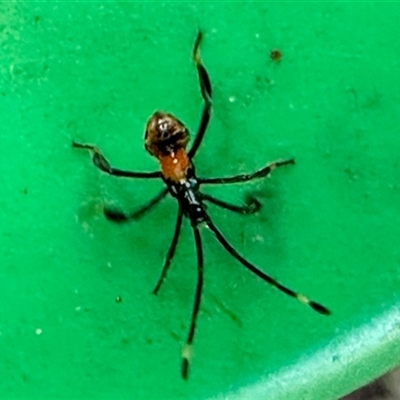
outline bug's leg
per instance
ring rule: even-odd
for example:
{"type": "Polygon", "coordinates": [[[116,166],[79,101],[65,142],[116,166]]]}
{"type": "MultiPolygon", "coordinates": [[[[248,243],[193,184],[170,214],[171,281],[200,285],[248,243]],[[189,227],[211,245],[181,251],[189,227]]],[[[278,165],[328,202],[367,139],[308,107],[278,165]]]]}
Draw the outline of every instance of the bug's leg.
{"type": "Polygon", "coordinates": [[[153,291],[156,296],[160,288],[165,279],[170,266],[172,260],[174,256],[176,248],[179,238],[181,226],[182,225],[183,213],[182,209],[179,206],[178,213],[173,238],[169,248],[166,256],[161,274],[159,279],[153,291]]]}
{"type": "Polygon", "coordinates": [[[197,133],[192,146],[188,154],[190,158],[194,157],[200,145],[205,133],[208,124],[211,116],[212,98],[212,88],[210,79],[206,69],[203,64],[200,56],[200,52],[199,48],[202,38],[202,33],[203,32],[199,31],[197,36],[193,50],[192,56],[195,63],[197,69],[201,92],[204,102],[202,114],[200,124],[198,128],[197,133]]]}
{"type": "Polygon", "coordinates": [[[287,159],[285,160],[280,160],[273,162],[269,164],[263,168],[253,173],[249,174],[242,174],[231,177],[221,178],[199,178],[198,180],[200,184],[225,184],[245,182],[255,179],[259,178],[263,178],[267,176],[276,168],[287,165],[291,164],[295,164],[295,159],[287,159]]]}
{"type": "Polygon", "coordinates": [[[269,284],[275,287],[282,292],[288,295],[309,306],[320,314],[329,315],[330,311],[324,306],[314,301],[309,299],[305,296],[292,290],[281,284],[270,276],[260,270],[244,258],[231,246],[222,234],[210,219],[207,224],[209,228],[215,235],[217,239],[228,252],[250,271],[269,284]]]}
{"type": "Polygon", "coordinates": [[[131,220],[136,220],[140,218],[155,206],[165,197],[168,192],[167,187],[161,191],[149,201],[137,210],[132,213],[127,214],[120,210],[106,207],[104,209],[104,213],[107,219],[114,222],[118,223],[122,223],[131,220]]]}
{"type": "Polygon", "coordinates": [[[159,171],[151,172],[140,172],[128,171],[117,169],[111,166],[107,159],[103,156],[101,152],[96,146],[87,144],[82,144],[73,141],[72,146],[76,148],[87,149],[91,154],[94,165],[104,172],[114,176],[122,177],[135,178],[157,178],[161,177],[161,173],[159,171]]]}
{"type": "Polygon", "coordinates": [[[203,281],[203,254],[201,238],[199,230],[197,226],[192,225],[194,235],[197,254],[197,283],[194,303],[192,311],[190,328],[188,336],[182,352],[182,362],[181,371],[183,379],[188,379],[190,360],[192,351],[191,350],[192,345],[194,337],[196,326],[196,320],[198,315],[200,304],[202,291],[203,281]]]}
{"type": "Polygon", "coordinates": [[[252,214],[258,211],[261,207],[261,203],[255,198],[251,196],[248,196],[244,205],[240,206],[235,205],[221,200],[207,194],[202,193],[202,199],[210,202],[218,206],[231,211],[241,214],[246,214],[244,215],[252,214]]]}

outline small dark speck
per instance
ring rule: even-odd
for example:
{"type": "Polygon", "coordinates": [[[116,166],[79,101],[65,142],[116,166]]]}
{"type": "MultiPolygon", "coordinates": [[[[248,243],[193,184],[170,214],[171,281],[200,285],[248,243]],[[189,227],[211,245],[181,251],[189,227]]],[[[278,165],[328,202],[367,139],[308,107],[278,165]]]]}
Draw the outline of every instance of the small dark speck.
{"type": "Polygon", "coordinates": [[[40,20],[41,19],[40,16],[35,16],[34,19],[35,23],[38,23],[40,20]]]}
{"type": "Polygon", "coordinates": [[[279,62],[281,60],[282,56],[282,52],[278,49],[273,49],[272,51],[271,49],[270,56],[271,60],[275,62],[279,62]]]}
{"type": "Polygon", "coordinates": [[[121,303],[122,301],[122,297],[118,296],[115,298],[115,302],[117,303],[121,303]]]}
{"type": "Polygon", "coordinates": [[[231,311],[225,306],[225,304],[220,301],[213,295],[211,295],[221,310],[222,311],[226,313],[232,320],[240,326],[244,326],[243,325],[239,317],[231,311]]]}
{"type": "Polygon", "coordinates": [[[180,336],[175,332],[171,330],[169,332],[174,339],[178,341],[180,340],[180,336]]]}
{"type": "Polygon", "coordinates": [[[263,77],[259,75],[258,76],[257,74],[256,79],[257,84],[264,84],[264,83],[268,85],[270,85],[272,83],[271,79],[270,79],[267,77],[263,77]]]}
{"type": "Polygon", "coordinates": [[[23,192],[26,196],[28,194],[28,190],[26,187],[23,191],[23,192]]]}

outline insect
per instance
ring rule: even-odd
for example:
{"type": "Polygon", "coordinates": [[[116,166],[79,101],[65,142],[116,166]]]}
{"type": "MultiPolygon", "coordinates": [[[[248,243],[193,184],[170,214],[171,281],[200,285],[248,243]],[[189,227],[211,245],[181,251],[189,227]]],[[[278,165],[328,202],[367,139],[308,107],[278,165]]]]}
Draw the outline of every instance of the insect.
{"type": "Polygon", "coordinates": [[[139,218],[158,204],[169,194],[176,199],[178,206],[175,227],[171,243],[166,255],[160,277],[153,291],[154,295],[158,293],[166,277],[172,261],[179,238],[183,217],[187,218],[191,224],[197,256],[197,281],[188,335],[182,352],[181,371],[183,379],[187,379],[196,327],[196,321],[200,307],[203,284],[203,251],[200,227],[207,227],[226,251],[251,272],[280,291],[309,306],[319,313],[327,315],[331,313],[326,307],[283,285],[261,270],[246,259],[231,245],[213,222],[206,209],[205,203],[209,202],[217,206],[239,214],[252,214],[259,210],[261,205],[255,198],[249,197],[242,206],[226,202],[204,193],[200,190],[202,185],[229,184],[246,182],[266,177],[276,168],[293,164],[295,159],[277,160],[252,173],[220,178],[205,178],[197,177],[193,160],[202,141],[211,116],[212,96],[212,88],[209,76],[200,56],[200,46],[203,32],[199,31],[193,48],[192,57],[196,66],[203,103],[201,119],[191,150],[186,150],[189,139],[189,131],[183,123],[170,113],[159,111],[154,112],[147,122],[145,133],[145,149],[160,162],[160,171],[150,172],[134,172],[114,168],[95,145],[72,142],[73,147],[88,150],[91,154],[94,165],[105,173],[118,177],[145,179],[161,179],[165,186],[158,194],[136,211],[131,214],[105,207],[103,212],[109,220],[120,223],[139,218]]]}

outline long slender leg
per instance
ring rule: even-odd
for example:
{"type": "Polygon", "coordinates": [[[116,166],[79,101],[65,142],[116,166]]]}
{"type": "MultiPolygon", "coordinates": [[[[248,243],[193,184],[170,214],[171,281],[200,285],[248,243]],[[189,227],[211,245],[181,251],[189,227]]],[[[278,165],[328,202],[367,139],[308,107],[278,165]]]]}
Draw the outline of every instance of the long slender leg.
{"type": "Polygon", "coordinates": [[[193,158],[197,151],[200,145],[205,133],[208,124],[211,116],[212,98],[212,88],[210,79],[208,74],[201,60],[199,47],[202,39],[202,33],[203,32],[199,31],[197,36],[193,50],[192,56],[195,63],[197,69],[201,92],[204,102],[201,120],[196,136],[192,146],[188,154],[190,158],[193,158]]]}
{"type": "Polygon", "coordinates": [[[218,206],[240,214],[252,214],[256,212],[261,208],[261,203],[255,198],[249,195],[246,199],[246,203],[242,206],[239,206],[232,204],[226,202],[216,198],[207,194],[202,193],[202,199],[210,202],[218,206]]]}
{"type": "Polygon", "coordinates": [[[228,252],[248,269],[253,273],[271,285],[275,287],[279,290],[288,295],[309,306],[319,313],[326,315],[330,315],[330,311],[327,308],[320,304],[307,298],[307,297],[288,288],[284,286],[274,279],[260,270],[244,258],[230,245],[222,234],[212,222],[211,219],[207,224],[210,229],[215,235],[217,239],[228,252]]]}
{"type": "Polygon", "coordinates": [[[170,266],[172,260],[174,256],[176,248],[179,238],[181,226],[182,225],[183,213],[182,209],[179,206],[177,217],[173,238],[167,253],[164,263],[161,275],[153,291],[156,296],[160,288],[165,279],[170,266]]]}
{"type": "Polygon", "coordinates": [[[199,310],[201,299],[202,290],[203,282],[203,254],[201,238],[200,233],[197,226],[192,225],[194,235],[197,254],[197,274],[198,272],[194,304],[192,309],[191,322],[188,336],[182,352],[182,362],[181,371],[183,379],[187,379],[188,377],[192,343],[194,338],[195,331],[196,325],[196,321],[199,310]]]}
{"type": "Polygon", "coordinates": [[[92,156],[92,160],[95,166],[101,170],[111,175],[120,177],[137,178],[160,178],[162,173],[158,171],[152,172],[138,172],[128,171],[117,169],[112,167],[105,157],[103,156],[101,152],[96,146],[87,144],[82,144],[73,141],[72,146],[76,148],[80,148],[89,150],[92,156]]]}
{"type": "Polygon", "coordinates": [[[122,223],[126,222],[130,220],[136,220],[142,217],[146,213],[150,210],[156,205],[165,197],[168,192],[167,187],[161,191],[149,201],[137,210],[130,214],[126,214],[122,211],[115,209],[104,207],[104,213],[107,219],[114,222],[118,223],[122,223]]]}
{"type": "Polygon", "coordinates": [[[199,178],[198,180],[200,184],[224,184],[244,182],[259,178],[265,177],[271,173],[273,169],[286,165],[295,164],[295,159],[288,159],[286,160],[280,160],[273,162],[269,164],[265,167],[253,173],[249,174],[243,174],[225,178],[199,178]]]}

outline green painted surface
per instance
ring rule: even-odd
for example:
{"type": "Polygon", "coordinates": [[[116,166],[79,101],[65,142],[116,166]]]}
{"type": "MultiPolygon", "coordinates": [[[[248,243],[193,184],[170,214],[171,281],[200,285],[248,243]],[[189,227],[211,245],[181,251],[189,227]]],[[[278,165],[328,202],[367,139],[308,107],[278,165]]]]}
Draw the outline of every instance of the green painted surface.
{"type": "Polygon", "coordinates": [[[121,3],[105,2],[67,3],[1,2],[0,7],[1,144],[0,175],[1,188],[0,349],[0,398],[206,398],[222,396],[271,399],[335,399],[400,362],[400,246],[400,146],[399,131],[400,5],[395,3],[121,3]],[[170,198],[142,221],[125,226],[112,225],[101,214],[103,201],[131,210],[158,190],[160,183],[114,179],[97,172],[86,154],[70,148],[71,138],[97,144],[116,167],[148,171],[158,167],[143,149],[144,122],[156,108],[173,112],[193,130],[197,127],[201,106],[196,74],[189,55],[199,25],[205,31],[202,54],[214,86],[214,111],[211,126],[196,160],[198,175],[230,175],[259,168],[275,158],[295,156],[298,165],[275,171],[270,180],[227,188],[211,188],[208,192],[239,203],[246,192],[255,193],[265,206],[256,216],[240,216],[209,207],[215,222],[240,251],[279,280],[328,306],[334,315],[322,317],[265,285],[229,257],[208,232],[204,232],[206,266],[204,299],[199,320],[190,380],[184,383],[179,375],[181,347],[186,336],[195,282],[195,257],[190,230],[186,224],[169,278],[157,298],[151,294],[173,231],[176,205],[170,198]],[[269,51],[279,47],[284,54],[280,63],[270,62],[269,51]]]}

